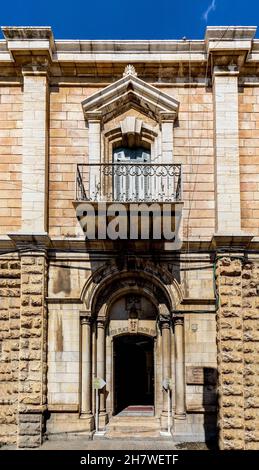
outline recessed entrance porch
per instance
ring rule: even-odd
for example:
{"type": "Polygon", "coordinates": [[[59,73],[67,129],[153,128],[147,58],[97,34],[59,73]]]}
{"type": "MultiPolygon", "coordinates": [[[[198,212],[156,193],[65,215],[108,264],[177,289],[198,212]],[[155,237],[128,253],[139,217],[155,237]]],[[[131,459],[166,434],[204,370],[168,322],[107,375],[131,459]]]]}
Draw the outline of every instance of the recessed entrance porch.
{"type": "Polygon", "coordinates": [[[125,416],[145,416],[154,414],[154,339],[151,337],[135,334],[119,336],[114,339],[114,414],[119,414],[125,416]]]}

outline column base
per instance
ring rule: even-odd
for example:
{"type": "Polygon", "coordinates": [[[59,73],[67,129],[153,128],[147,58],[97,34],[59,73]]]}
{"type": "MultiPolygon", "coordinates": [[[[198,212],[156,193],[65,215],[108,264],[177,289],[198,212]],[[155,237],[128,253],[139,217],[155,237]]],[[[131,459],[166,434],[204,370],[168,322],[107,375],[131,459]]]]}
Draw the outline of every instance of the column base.
{"type": "Polygon", "coordinates": [[[185,420],[186,418],[186,413],[181,413],[177,414],[177,413],[174,415],[174,419],[177,420],[185,420]]]}
{"type": "MultiPolygon", "coordinates": [[[[167,432],[168,430],[168,415],[167,411],[162,411],[161,415],[160,416],[160,431],[167,432]]],[[[170,430],[172,427],[172,416],[170,416],[170,430]]]]}
{"type": "Polygon", "coordinates": [[[89,431],[95,430],[94,429],[95,424],[94,421],[94,417],[92,413],[81,413],[80,415],[80,419],[83,419],[85,421],[86,429],[84,430],[89,431]]]}
{"type": "Polygon", "coordinates": [[[108,414],[105,412],[100,412],[99,415],[99,431],[104,431],[107,423],[108,423],[108,414]]]}

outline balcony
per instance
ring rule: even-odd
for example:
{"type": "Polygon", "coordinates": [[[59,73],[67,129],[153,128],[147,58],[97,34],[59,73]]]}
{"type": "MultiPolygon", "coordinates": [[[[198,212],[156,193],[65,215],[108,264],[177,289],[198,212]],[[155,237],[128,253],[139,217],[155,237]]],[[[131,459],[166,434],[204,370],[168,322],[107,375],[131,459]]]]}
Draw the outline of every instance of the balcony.
{"type": "Polygon", "coordinates": [[[181,164],[154,164],[144,163],[140,164],[128,163],[107,163],[102,164],[77,164],[76,191],[76,200],[79,201],[119,203],[151,203],[155,202],[160,203],[169,203],[180,202],[182,199],[182,189],[181,168],[181,164]]]}

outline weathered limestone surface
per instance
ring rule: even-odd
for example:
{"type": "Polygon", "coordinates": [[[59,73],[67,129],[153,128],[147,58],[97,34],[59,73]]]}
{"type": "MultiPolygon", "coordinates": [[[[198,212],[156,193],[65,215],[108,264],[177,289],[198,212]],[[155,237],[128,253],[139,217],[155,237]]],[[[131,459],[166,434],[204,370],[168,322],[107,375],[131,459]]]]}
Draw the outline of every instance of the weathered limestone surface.
{"type": "Polygon", "coordinates": [[[233,259],[226,257],[217,259],[216,279],[218,295],[217,330],[219,387],[218,385],[219,399],[219,413],[218,417],[219,429],[219,444],[221,449],[258,449],[259,443],[259,382],[258,378],[259,368],[259,361],[258,357],[259,349],[259,266],[252,262],[246,262],[241,259],[233,259]]]}
{"type": "Polygon", "coordinates": [[[18,447],[35,447],[40,445],[42,437],[42,413],[44,412],[46,403],[46,361],[47,339],[47,312],[45,303],[46,295],[46,288],[47,262],[44,251],[39,253],[21,254],[21,306],[20,329],[20,339],[19,386],[19,414],[18,447]]]}
{"type": "Polygon", "coordinates": [[[19,346],[20,314],[20,260],[0,260],[0,342],[1,346],[0,355],[0,443],[16,443],[17,421],[18,383],[19,346]]]}

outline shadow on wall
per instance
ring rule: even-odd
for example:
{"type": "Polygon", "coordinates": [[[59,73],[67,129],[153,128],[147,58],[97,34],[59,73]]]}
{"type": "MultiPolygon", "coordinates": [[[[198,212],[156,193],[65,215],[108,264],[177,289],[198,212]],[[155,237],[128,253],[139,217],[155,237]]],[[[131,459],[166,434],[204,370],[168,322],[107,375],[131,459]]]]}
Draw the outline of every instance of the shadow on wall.
{"type": "Polygon", "coordinates": [[[218,439],[217,416],[218,403],[217,384],[217,368],[204,367],[204,379],[203,396],[204,418],[204,424],[205,442],[209,450],[218,450],[218,439]]]}

